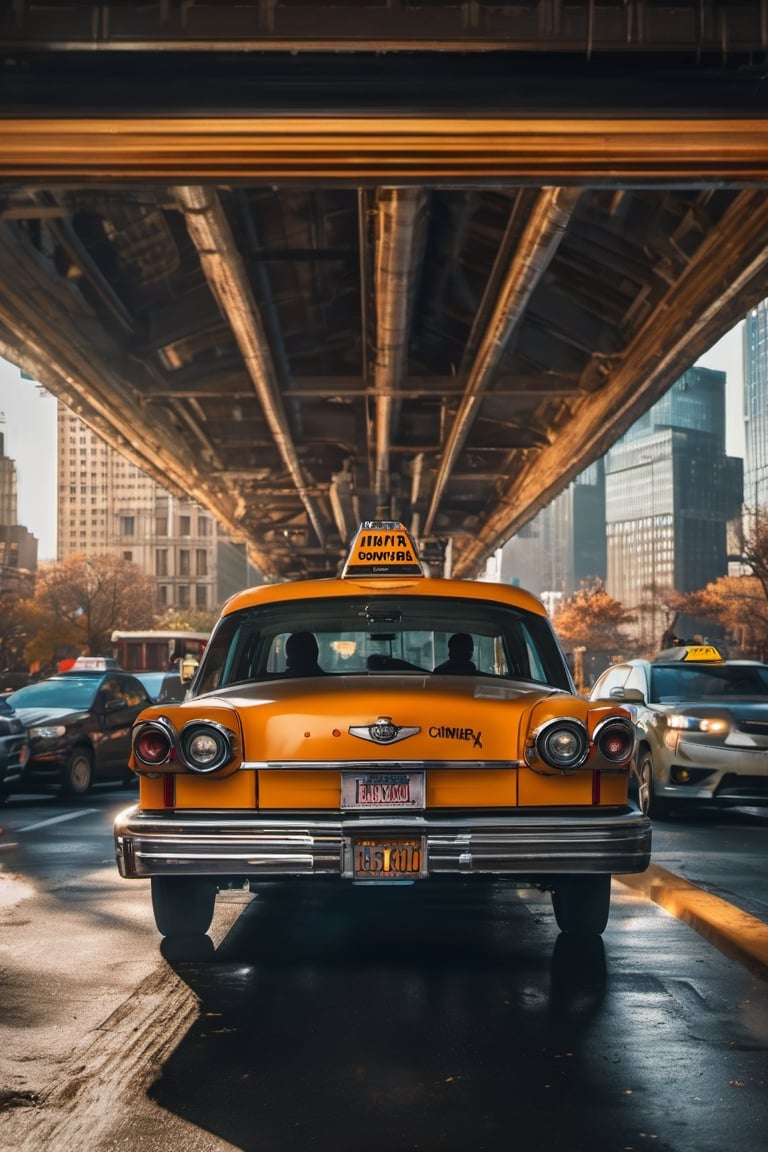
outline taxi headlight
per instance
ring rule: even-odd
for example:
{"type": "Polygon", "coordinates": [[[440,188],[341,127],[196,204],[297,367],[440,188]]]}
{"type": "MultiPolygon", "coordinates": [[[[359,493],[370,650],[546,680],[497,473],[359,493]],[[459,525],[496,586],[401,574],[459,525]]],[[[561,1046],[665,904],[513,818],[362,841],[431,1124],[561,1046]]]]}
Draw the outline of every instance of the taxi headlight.
{"type": "Polygon", "coordinates": [[[589,749],[589,739],[585,728],[580,722],[573,720],[553,720],[542,726],[533,736],[532,743],[528,750],[529,760],[533,768],[539,762],[549,768],[561,771],[571,771],[580,768],[586,761],[589,749]]]}
{"type": "Polygon", "coordinates": [[[714,716],[694,716],[674,713],[667,716],[667,726],[673,730],[702,733],[720,736],[727,734],[731,728],[727,718],[714,716]]]}
{"type": "Polygon", "coordinates": [[[181,748],[183,759],[190,770],[200,773],[207,773],[215,771],[230,761],[234,754],[232,733],[219,724],[193,721],[184,726],[181,733],[181,748]]]}

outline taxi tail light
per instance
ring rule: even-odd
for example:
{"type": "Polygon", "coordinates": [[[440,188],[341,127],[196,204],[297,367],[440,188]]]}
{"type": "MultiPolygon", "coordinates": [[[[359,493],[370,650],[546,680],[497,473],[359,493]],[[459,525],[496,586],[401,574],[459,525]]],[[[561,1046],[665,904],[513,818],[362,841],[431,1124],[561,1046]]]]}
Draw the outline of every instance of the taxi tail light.
{"type": "Polygon", "coordinates": [[[601,757],[613,765],[624,765],[630,761],[635,743],[635,734],[633,726],[630,722],[621,718],[613,718],[602,723],[596,730],[594,736],[595,748],[601,757]]]}
{"type": "Polygon", "coordinates": [[[589,739],[585,728],[580,722],[573,720],[553,720],[543,726],[534,734],[532,744],[529,748],[529,762],[534,769],[567,772],[580,769],[585,763],[589,750],[589,739]]]}
{"type": "Polygon", "coordinates": [[[234,755],[234,750],[232,733],[219,724],[203,721],[194,721],[184,726],[181,732],[181,752],[184,763],[191,771],[204,774],[214,772],[231,761],[234,755]]]}
{"type": "Polygon", "coordinates": [[[146,770],[156,768],[173,762],[175,758],[174,743],[171,734],[165,726],[157,723],[149,722],[138,726],[135,731],[133,739],[133,750],[136,761],[146,770]]]}

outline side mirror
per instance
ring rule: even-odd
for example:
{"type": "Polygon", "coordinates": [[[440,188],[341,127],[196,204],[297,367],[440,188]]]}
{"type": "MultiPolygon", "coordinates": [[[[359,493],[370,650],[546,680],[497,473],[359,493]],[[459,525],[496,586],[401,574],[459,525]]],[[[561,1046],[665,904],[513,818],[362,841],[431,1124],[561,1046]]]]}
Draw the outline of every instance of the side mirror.
{"type": "Polygon", "coordinates": [[[610,691],[610,699],[621,703],[644,704],[645,700],[643,693],[638,689],[621,687],[616,687],[610,691]]]}

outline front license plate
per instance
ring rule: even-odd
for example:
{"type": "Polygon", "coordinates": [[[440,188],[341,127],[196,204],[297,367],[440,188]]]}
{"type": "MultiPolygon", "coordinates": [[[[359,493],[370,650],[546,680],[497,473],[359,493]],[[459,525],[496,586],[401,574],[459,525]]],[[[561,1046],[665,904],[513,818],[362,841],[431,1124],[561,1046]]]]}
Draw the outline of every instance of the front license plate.
{"type": "Polygon", "coordinates": [[[360,772],[344,771],[341,775],[341,806],[343,810],[412,809],[420,809],[424,807],[424,772],[360,772]]]}
{"type": "Polygon", "coordinates": [[[424,876],[424,847],[422,837],[410,839],[397,839],[369,838],[352,840],[353,868],[353,878],[368,880],[410,880],[424,876]]]}

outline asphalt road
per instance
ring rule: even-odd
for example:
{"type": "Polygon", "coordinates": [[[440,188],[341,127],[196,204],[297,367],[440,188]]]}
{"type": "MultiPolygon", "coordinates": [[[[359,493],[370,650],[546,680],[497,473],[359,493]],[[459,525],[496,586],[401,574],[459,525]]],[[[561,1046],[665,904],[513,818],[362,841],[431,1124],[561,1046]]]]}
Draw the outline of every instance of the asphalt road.
{"type": "MultiPolygon", "coordinates": [[[[132,795],[105,790],[77,803],[11,801],[0,813],[6,841],[19,846],[0,858],[0,1151],[34,1152],[428,1152],[759,1152],[768,1130],[768,983],[641,893],[616,881],[610,923],[602,940],[576,951],[558,934],[546,895],[457,881],[383,890],[303,883],[220,896],[212,933],[175,959],[154,931],[146,883],[120,881],[111,859],[110,818],[132,795]]],[[[735,898],[765,919],[767,818],[739,813],[656,826],[654,862],[735,898]]]]}

